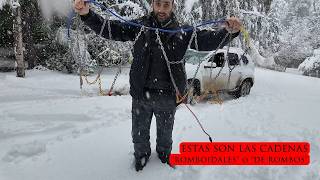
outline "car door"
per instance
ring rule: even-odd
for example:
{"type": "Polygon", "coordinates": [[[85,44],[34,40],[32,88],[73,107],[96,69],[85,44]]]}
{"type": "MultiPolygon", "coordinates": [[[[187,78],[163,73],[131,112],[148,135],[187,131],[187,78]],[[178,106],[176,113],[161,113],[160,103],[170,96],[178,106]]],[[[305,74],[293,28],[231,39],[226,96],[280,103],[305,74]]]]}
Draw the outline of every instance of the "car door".
{"type": "Polygon", "coordinates": [[[225,89],[224,88],[225,84],[226,73],[228,69],[226,65],[225,57],[225,53],[224,52],[220,52],[206,62],[204,64],[202,74],[202,87],[204,91],[212,91],[216,90],[216,91],[225,89]],[[215,65],[212,68],[211,64],[215,65]]]}
{"type": "Polygon", "coordinates": [[[225,89],[228,90],[233,90],[238,86],[243,72],[242,65],[241,60],[240,62],[239,54],[237,53],[228,53],[228,61],[227,65],[228,67],[228,71],[225,77],[226,77],[225,82],[225,89]]]}

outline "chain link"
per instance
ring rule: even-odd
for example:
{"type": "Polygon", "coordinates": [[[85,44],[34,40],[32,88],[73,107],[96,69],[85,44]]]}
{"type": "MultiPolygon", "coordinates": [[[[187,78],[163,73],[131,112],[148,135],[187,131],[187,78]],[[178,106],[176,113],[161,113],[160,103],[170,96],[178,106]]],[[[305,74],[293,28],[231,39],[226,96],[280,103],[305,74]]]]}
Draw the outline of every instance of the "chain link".
{"type": "Polygon", "coordinates": [[[111,26],[111,22],[109,19],[108,24],[108,29],[109,35],[109,39],[112,40],[112,31],[111,26]]]}
{"type": "Polygon", "coordinates": [[[181,95],[181,94],[177,86],[173,76],[172,71],[170,64],[170,62],[165,51],[163,44],[161,40],[161,38],[159,34],[159,30],[158,29],[155,31],[157,38],[157,40],[159,44],[161,49],[167,65],[169,73],[171,80],[176,92],[180,97],[181,95]]]}
{"type": "Polygon", "coordinates": [[[108,94],[109,95],[111,96],[113,94],[111,94],[114,88],[116,81],[121,73],[121,68],[120,66],[116,74],[111,86],[108,94]]]}
{"type": "MultiPolygon", "coordinates": [[[[194,89],[193,85],[195,81],[197,75],[199,71],[201,64],[201,62],[200,59],[195,72],[191,82],[190,85],[187,81],[188,86],[187,90],[186,95],[185,95],[178,101],[182,101],[181,102],[190,95],[192,97],[194,96],[192,92],[193,89],[194,89]],[[191,94],[192,93],[192,96],[191,94]]],[[[196,26],[194,26],[194,29],[190,40],[188,45],[188,49],[190,48],[193,41],[194,38],[195,43],[195,47],[198,52],[199,50],[198,44],[197,31],[196,26]]]]}
{"type": "Polygon", "coordinates": [[[100,30],[99,36],[101,37],[104,30],[105,26],[107,22],[107,18],[105,18],[103,22],[103,24],[100,30]]]}
{"type": "MultiPolygon", "coordinates": [[[[228,78],[227,89],[231,88],[230,87],[230,82],[232,71],[235,69],[236,65],[235,65],[232,67],[231,68],[229,57],[229,51],[231,43],[232,37],[230,33],[230,38],[228,48],[227,54],[226,58],[227,57],[229,72],[228,78]]],[[[231,28],[231,33],[233,30],[233,28],[231,28]]]]}
{"type": "Polygon", "coordinates": [[[144,33],[145,29],[145,26],[142,26],[140,29],[140,30],[135,39],[133,43],[134,45],[136,42],[140,37],[143,31],[144,33]]]}
{"type": "Polygon", "coordinates": [[[135,38],[134,43],[133,41],[131,49],[132,55],[134,52],[134,46],[136,42],[137,42],[140,37],[143,31],[144,33],[145,29],[145,26],[143,26],[141,27],[139,32],[135,38]]]}
{"type": "MultiPolygon", "coordinates": [[[[83,86],[83,80],[82,78],[84,66],[83,68],[83,61],[86,55],[86,51],[85,46],[87,44],[84,44],[84,47],[81,48],[80,41],[80,34],[82,34],[83,28],[80,21],[80,17],[78,16],[75,17],[76,24],[78,24],[80,28],[81,29],[76,32],[76,37],[75,41],[76,45],[76,50],[73,47],[72,50],[73,54],[76,54],[77,59],[80,60],[79,65],[79,70],[80,88],[82,92],[83,86]],[[77,49],[80,52],[75,52],[77,49]],[[81,49],[83,48],[83,52],[81,52],[81,49]]],[[[84,40],[85,42],[85,39],[84,40]]]]}

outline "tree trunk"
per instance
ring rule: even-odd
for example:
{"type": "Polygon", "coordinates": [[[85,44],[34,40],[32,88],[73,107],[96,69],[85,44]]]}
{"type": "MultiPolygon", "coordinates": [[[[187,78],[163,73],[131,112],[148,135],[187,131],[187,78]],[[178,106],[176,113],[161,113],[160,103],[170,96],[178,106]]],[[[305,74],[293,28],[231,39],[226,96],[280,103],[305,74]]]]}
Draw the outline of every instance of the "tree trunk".
{"type": "MultiPolygon", "coordinates": [[[[24,55],[24,59],[27,63],[29,68],[31,69],[35,67],[37,58],[36,51],[34,46],[34,42],[32,34],[33,21],[37,20],[36,16],[32,16],[36,13],[33,14],[34,9],[30,8],[31,7],[27,7],[24,9],[22,8],[21,10],[23,23],[22,27],[23,35],[23,41],[25,45],[24,50],[25,48],[24,55]]],[[[30,6],[32,6],[31,3],[30,6]]]]}
{"type": "Polygon", "coordinates": [[[32,37],[34,36],[33,31],[39,27],[40,26],[36,23],[42,22],[41,16],[40,12],[38,8],[38,4],[37,0],[21,0],[21,9],[22,21],[24,22],[22,26],[23,36],[23,41],[25,46],[24,55],[24,59],[28,65],[28,69],[33,69],[38,63],[39,58],[38,58],[35,46],[35,41],[38,37],[32,37]]]}
{"type": "Polygon", "coordinates": [[[16,66],[17,77],[25,77],[25,65],[23,53],[23,46],[22,27],[21,12],[21,8],[19,5],[18,7],[13,9],[15,15],[14,28],[15,47],[15,52],[16,60],[17,68],[16,66]]]}

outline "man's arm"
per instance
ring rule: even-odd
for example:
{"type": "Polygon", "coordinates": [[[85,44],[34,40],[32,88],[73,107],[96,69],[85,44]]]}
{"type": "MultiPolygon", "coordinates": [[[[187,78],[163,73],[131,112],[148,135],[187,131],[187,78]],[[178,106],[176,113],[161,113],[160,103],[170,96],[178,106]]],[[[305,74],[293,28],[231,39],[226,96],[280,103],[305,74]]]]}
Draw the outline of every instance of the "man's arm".
{"type": "MultiPolygon", "coordinates": [[[[210,51],[215,49],[224,47],[226,45],[236,37],[239,35],[240,31],[242,25],[239,19],[233,16],[227,19],[224,25],[224,28],[218,31],[210,31],[206,30],[198,31],[197,33],[198,39],[197,37],[199,49],[201,51],[210,51]]],[[[195,44],[193,41],[192,48],[195,49],[195,44]]]]}
{"type": "MultiPolygon", "coordinates": [[[[140,28],[131,26],[125,23],[115,20],[107,20],[103,31],[101,35],[106,39],[110,39],[109,34],[110,36],[109,32],[108,23],[110,23],[111,35],[113,40],[120,41],[134,41],[136,35],[140,30],[140,28]]],[[[92,11],[90,10],[88,14],[84,15],[81,15],[81,18],[87,26],[91,28],[92,30],[98,34],[100,34],[100,32],[104,22],[103,18],[92,11]]]]}
{"type": "MultiPolygon", "coordinates": [[[[135,38],[136,34],[140,31],[140,27],[133,27],[119,21],[113,21],[107,20],[106,24],[103,31],[101,35],[105,38],[110,39],[110,33],[111,35],[113,40],[122,41],[133,41],[135,38]],[[108,23],[110,23],[111,31],[112,32],[109,32],[108,23]]],[[[74,3],[74,9],[81,17],[85,24],[98,34],[100,34],[101,28],[103,27],[104,19],[100,16],[90,10],[89,3],[87,3],[83,0],[75,0],[74,3]]]]}
{"type": "MultiPolygon", "coordinates": [[[[216,31],[202,30],[197,32],[198,48],[199,51],[211,51],[217,49],[218,47],[220,48],[224,47],[226,45],[236,37],[239,35],[239,32],[231,34],[225,29],[220,29],[222,30],[216,31]]],[[[194,40],[191,47],[193,49],[195,49],[196,50],[194,40]]]]}

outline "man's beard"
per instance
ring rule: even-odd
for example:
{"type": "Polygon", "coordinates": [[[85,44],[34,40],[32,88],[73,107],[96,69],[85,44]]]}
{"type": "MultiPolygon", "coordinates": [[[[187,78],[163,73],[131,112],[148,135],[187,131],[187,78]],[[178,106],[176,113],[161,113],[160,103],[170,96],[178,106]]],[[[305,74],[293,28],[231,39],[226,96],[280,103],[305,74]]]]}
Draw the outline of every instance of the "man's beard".
{"type": "Polygon", "coordinates": [[[155,11],[155,15],[157,19],[159,22],[163,22],[167,21],[170,17],[171,16],[165,13],[156,13],[155,11]]]}

